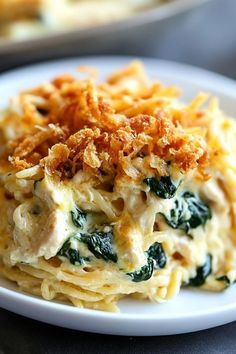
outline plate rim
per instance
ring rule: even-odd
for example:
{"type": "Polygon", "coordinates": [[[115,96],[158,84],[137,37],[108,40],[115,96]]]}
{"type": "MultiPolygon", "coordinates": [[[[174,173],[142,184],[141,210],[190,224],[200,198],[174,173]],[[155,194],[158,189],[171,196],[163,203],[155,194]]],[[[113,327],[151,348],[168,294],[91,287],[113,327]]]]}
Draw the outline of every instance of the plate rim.
{"type": "MultiPolygon", "coordinates": [[[[104,319],[113,319],[116,321],[124,320],[122,319],[133,321],[138,319],[138,320],[146,322],[147,321],[156,321],[158,316],[158,321],[169,320],[179,320],[180,316],[177,314],[166,313],[164,314],[152,314],[148,313],[144,315],[139,313],[138,314],[117,312],[108,312],[100,310],[91,309],[85,308],[78,308],[72,305],[51,300],[46,300],[37,296],[18,291],[11,290],[0,286],[0,297],[1,299],[1,294],[6,297],[11,298],[17,297],[20,304],[25,304],[29,301],[33,304],[53,309],[54,310],[59,308],[63,311],[74,313],[76,312],[87,316],[88,317],[96,317],[96,315],[104,319]]],[[[223,312],[228,311],[234,310],[236,314],[236,300],[235,303],[228,304],[219,306],[216,310],[212,308],[206,312],[206,310],[200,310],[196,313],[197,312],[188,312],[181,316],[182,320],[193,318],[206,317],[210,315],[218,315],[223,312]]],[[[192,289],[189,289],[189,292],[193,291],[198,292],[192,289]]],[[[221,293],[213,293],[220,296],[221,293]]],[[[180,297],[180,293],[176,295],[180,297]]],[[[157,305],[156,302],[152,304],[157,305]]],[[[236,285],[234,285],[234,286],[236,290],[236,285]]],[[[199,290],[202,292],[205,290],[199,290]]],[[[161,306],[163,304],[157,304],[161,306]]]]}
{"type": "MultiPolygon", "coordinates": [[[[99,55],[87,55],[73,56],[62,58],[48,60],[48,59],[39,61],[31,64],[26,64],[20,65],[12,69],[7,69],[0,73],[0,81],[7,78],[7,76],[18,74],[18,72],[30,71],[35,70],[56,64],[60,64],[65,63],[71,64],[80,63],[76,66],[79,66],[81,61],[110,60],[116,62],[120,62],[122,67],[123,63],[128,63],[135,60],[139,60],[144,63],[145,67],[148,65],[155,66],[159,65],[163,67],[169,67],[171,71],[174,70],[174,71],[179,70],[180,73],[186,75],[187,71],[189,73],[193,71],[201,78],[196,79],[196,76],[193,81],[199,83],[205,75],[209,76],[212,82],[216,83],[217,82],[223,84],[225,92],[233,97],[231,90],[235,89],[236,80],[225,75],[219,73],[213,70],[209,70],[204,68],[178,61],[158,58],[146,56],[138,55],[119,55],[101,54],[99,55]]],[[[213,87],[211,83],[206,86],[213,87]]],[[[182,75],[179,74],[175,77],[179,77],[182,75]]]]}
{"type": "Polygon", "coordinates": [[[23,49],[28,50],[37,43],[37,46],[45,45],[49,46],[52,41],[58,44],[70,39],[78,39],[76,40],[92,37],[98,34],[102,35],[106,33],[115,32],[122,30],[126,30],[133,27],[140,26],[157,21],[158,22],[187,11],[191,9],[214,0],[174,0],[174,2],[164,4],[142,11],[142,12],[129,17],[112,22],[105,23],[100,25],[91,27],[77,28],[65,31],[54,32],[50,33],[45,36],[43,35],[32,38],[19,40],[10,40],[0,39],[0,54],[8,54],[23,49]]]}

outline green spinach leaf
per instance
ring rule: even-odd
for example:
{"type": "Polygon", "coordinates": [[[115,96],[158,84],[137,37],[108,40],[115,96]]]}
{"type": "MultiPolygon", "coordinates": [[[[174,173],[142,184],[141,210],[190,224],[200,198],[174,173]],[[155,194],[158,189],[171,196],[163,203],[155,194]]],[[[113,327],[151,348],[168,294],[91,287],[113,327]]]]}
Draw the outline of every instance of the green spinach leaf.
{"type": "Polygon", "coordinates": [[[133,272],[127,273],[132,279],[132,281],[137,282],[145,281],[151,278],[153,271],[157,269],[164,268],[166,264],[167,260],[165,253],[161,244],[157,242],[154,243],[154,244],[150,246],[148,250],[145,253],[147,257],[147,264],[142,267],[138,270],[133,272]]]}
{"type": "Polygon", "coordinates": [[[76,206],[75,211],[70,211],[73,224],[77,227],[83,228],[85,221],[86,223],[87,217],[87,213],[86,213],[82,211],[77,207],[76,206]]]}
{"type": "Polygon", "coordinates": [[[113,249],[112,242],[113,244],[113,232],[111,231],[107,232],[99,231],[95,231],[89,234],[80,234],[80,239],[83,243],[87,244],[89,250],[93,253],[95,257],[99,259],[103,259],[106,261],[111,261],[115,263],[117,262],[117,256],[113,249]]]}
{"type": "Polygon", "coordinates": [[[201,225],[205,227],[207,220],[211,219],[212,216],[210,208],[199,199],[189,192],[185,192],[181,197],[175,200],[175,207],[170,210],[170,214],[169,216],[162,214],[164,217],[168,225],[175,229],[179,229],[184,230],[188,234],[189,230],[197,227],[201,225]]]}
{"type": "Polygon", "coordinates": [[[201,266],[196,268],[196,275],[194,278],[190,278],[189,281],[188,285],[194,287],[202,286],[205,282],[206,278],[211,274],[212,270],[212,256],[209,254],[208,253],[206,260],[206,262],[201,266]]]}
{"type": "MultiPolygon", "coordinates": [[[[66,258],[69,260],[71,264],[76,265],[83,265],[83,264],[90,259],[82,257],[81,257],[78,250],[72,248],[72,241],[76,239],[77,238],[71,237],[63,244],[63,246],[62,247],[57,254],[57,256],[61,257],[66,258]]],[[[77,239],[76,241],[78,241],[77,239]]]]}
{"type": "Polygon", "coordinates": [[[216,280],[225,282],[226,286],[225,285],[225,289],[229,287],[233,284],[236,283],[236,278],[232,283],[230,280],[227,275],[223,275],[217,278],[216,279],[216,280]]]}
{"type": "Polygon", "coordinates": [[[164,199],[168,199],[173,198],[177,190],[178,186],[174,185],[174,184],[171,180],[170,176],[164,176],[159,179],[152,177],[146,178],[142,181],[150,187],[150,191],[154,193],[160,198],[164,199]]]}
{"type": "Polygon", "coordinates": [[[227,275],[223,275],[217,278],[215,279],[219,281],[224,281],[227,285],[228,287],[231,283],[230,280],[227,275]]]}
{"type": "Polygon", "coordinates": [[[112,243],[113,239],[113,235],[112,231],[107,232],[99,231],[95,231],[88,234],[79,233],[69,238],[64,244],[60,250],[57,255],[63,257],[67,258],[73,264],[82,264],[86,261],[91,260],[87,257],[82,257],[77,249],[74,249],[72,243],[77,242],[81,242],[85,243],[90,251],[95,257],[99,259],[103,259],[107,261],[117,262],[117,256],[113,249],[112,243]]]}
{"type": "Polygon", "coordinates": [[[154,266],[154,262],[152,258],[148,258],[147,264],[140,268],[142,269],[139,270],[134,272],[128,273],[127,274],[131,277],[133,282],[138,282],[145,281],[151,278],[152,274],[153,274],[154,266]]]}
{"type": "Polygon", "coordinates": [[[161,243],[155,242],[154,244],[150,246],[148,250],[145,252],[147,256],[148,260],[150,257],[154,262],[154,269],[164,268],[166,264],[167,260],[167,258],[164,251],[161,243]]]}

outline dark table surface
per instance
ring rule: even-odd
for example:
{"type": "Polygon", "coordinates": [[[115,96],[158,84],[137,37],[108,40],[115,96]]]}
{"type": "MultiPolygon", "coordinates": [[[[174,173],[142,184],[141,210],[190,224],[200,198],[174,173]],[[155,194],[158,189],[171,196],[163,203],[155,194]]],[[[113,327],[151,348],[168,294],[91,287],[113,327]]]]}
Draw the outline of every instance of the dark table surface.
{"type": "MultiPolygon", "coordinates": [[[[130,353],[236,353],[236,322],[213,329],[189,334],[164,337],[119,337],[85,333],[55,327],[37,322],[0,309],[0,354],[57,353],[130,353]]],[[[151,42],[144,49],[129,47],[120,48],[119,53],[126,54],[143,55],[178,61],[202,67],[236,79],[236,0],[215,0],[191,13],[184,22],[179,24],[177,28],[165,32],[161,41],[154,47],[151,42]]],[[[12,67],[14,67],[5,61],[0,61],[0,72],[12,67]]],[[[110,54],[116,54],[113,50],[110,54]]],[[[13,66],[17,66],[16,61],[13,66]]]]}

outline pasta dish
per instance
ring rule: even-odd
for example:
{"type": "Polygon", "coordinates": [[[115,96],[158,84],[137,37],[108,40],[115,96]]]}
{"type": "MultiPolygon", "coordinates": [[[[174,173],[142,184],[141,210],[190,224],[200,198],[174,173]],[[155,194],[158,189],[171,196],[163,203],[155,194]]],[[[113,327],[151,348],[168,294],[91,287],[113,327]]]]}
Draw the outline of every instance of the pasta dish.
{"type": "Polygon", "coordinates": [[[0,275],[16,283],[21,290],[51,300],[69,301],[76,306],[117,312],[119,299],[129,296],[161,303],[178,294],[182,286],[199,287],[205,290],[220,291],[225,289],[236,281],[235,227],[236,223],[236,122],[221,111],[216,98],[209,98],[207,94],[201,92],[188,104],[181,101],[179,90],[173,86],[166,86],[157,81],[149,81],[140,62],[134,61],[124,68],[111,74],[105,81],[96,83],[96,69],[81,66],[76,77],[68,74],[63,74],[40,86],[20,93],[11,99],[7,108],[1,113],[0,126],[0,197],[1,201],[0,230],[0,275]]]}
{"type": "Polygon", "coordinates": [[[126,18],[159,5],[169,0],[72,0],[0,0],[0,38],[23,39],[41,35],[53,32],[68,30],[75,28],[81,28],[94,26],[126,18]]]}

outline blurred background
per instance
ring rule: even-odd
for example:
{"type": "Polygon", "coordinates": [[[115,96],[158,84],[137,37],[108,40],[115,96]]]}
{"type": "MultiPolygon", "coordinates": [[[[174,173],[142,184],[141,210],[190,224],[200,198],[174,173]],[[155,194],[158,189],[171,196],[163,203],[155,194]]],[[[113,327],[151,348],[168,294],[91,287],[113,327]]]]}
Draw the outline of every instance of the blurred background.
{"type": "Polygon", "coordinates": [[[236,0],[72,0],[0,0],[0,72],[25,64],[63,57],[99,54],[109,54],[146,56],[182,62],[212,70],[235,79],[236,75],[236,0]]]}

